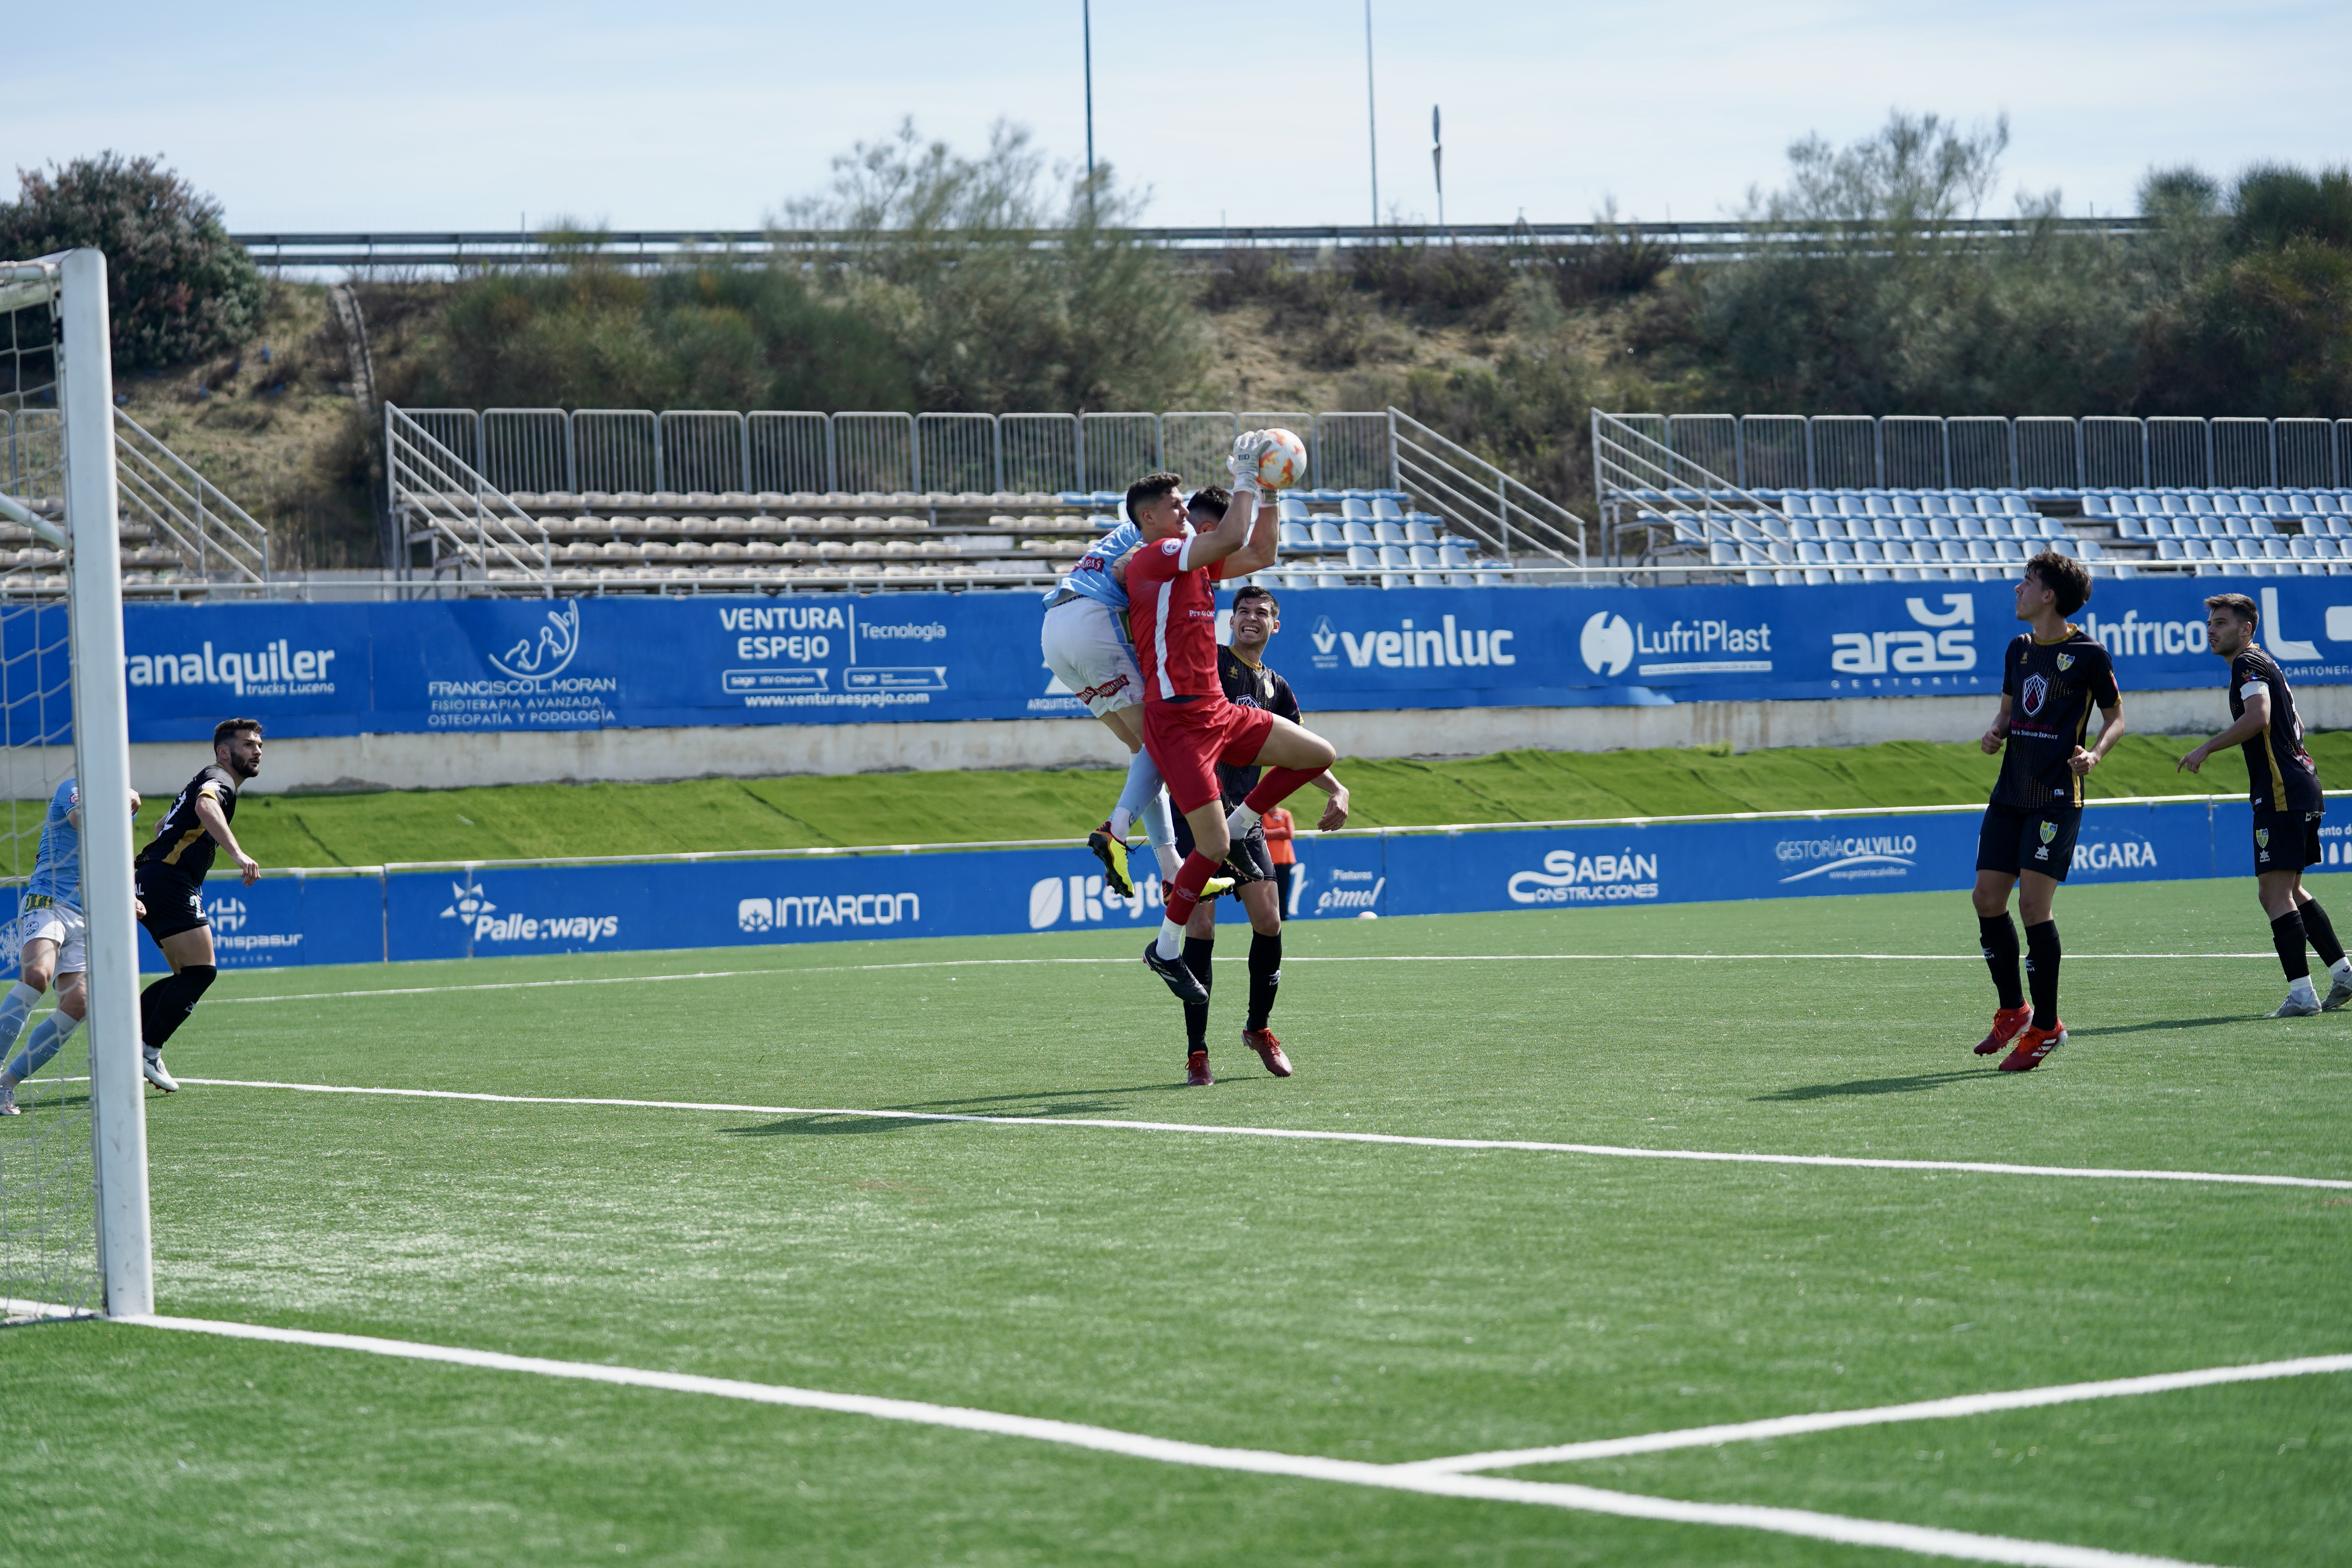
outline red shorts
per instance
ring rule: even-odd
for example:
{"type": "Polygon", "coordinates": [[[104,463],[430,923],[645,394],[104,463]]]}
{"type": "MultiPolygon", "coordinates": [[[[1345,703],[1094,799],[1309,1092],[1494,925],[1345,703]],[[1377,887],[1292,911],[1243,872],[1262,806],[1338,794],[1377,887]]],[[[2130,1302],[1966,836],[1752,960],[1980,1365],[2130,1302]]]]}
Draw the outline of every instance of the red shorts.
{"type": "Polygon", "coordinates": [[[1222,798],[1215,768],[1219,763],[1244,767],[1255,762],[1273,725],[1274,714],[1261,708],[1238,706],[1219,695],[1180,703],[1154,700],[1144,703],[1144,748],[1160,772],[1178,813],[1185,814],[1222,798]]]}

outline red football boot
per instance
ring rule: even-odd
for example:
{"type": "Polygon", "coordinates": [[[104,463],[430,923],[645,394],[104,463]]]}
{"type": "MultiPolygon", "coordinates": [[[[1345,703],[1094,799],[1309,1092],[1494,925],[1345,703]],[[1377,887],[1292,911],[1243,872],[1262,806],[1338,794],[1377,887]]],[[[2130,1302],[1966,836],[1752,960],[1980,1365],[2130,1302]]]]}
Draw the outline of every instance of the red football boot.
{"type": "Polygon", "coordinates": [[[2033,1070],[2052,1050],[2066,1042],[2068,1037],[2063,1021],[2058,1021],[2047,1031],[2029,1027],[2019,1037],[2015,1048],[1999,1065],[2000,1070],[2006,1072],[2021,1072],[2033,1070]]]}
{"type": "Polygon", "coordinates": [[[1993,1054],[2010,1046],[2030,1025],[2032,1011],[2027,1005],[2013,1008],[1998,1010],[1990,1032],[1974,1047],[1974,1052],[1979,1056],[1993,1054]]]}
{"type": "Polygon", "coordinates": [[[1212,1087],[1215,1081],[1210,1068],[1207,1051],[1203,1050],[1195,1050],[1189,1053],[1187,1066],[1187,1087],[1212,1087]]]}
{"type": "Polygon", "coordinates": [[[1246,1030],[1243,1034],[1243,1044],[1256,1052],[1269,1074],[1278,1078],[1287,1078],[1293,1075],[1293,1067],[1283,1049],[1280,1042],[1268,1029],[1246,1030]]]}

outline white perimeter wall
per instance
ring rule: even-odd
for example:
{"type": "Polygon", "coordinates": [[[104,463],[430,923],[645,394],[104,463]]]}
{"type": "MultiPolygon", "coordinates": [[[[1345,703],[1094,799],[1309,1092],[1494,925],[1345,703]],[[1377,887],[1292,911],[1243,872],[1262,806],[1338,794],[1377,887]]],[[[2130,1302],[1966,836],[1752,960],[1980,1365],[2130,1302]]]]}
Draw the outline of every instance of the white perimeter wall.
{"type": "MultiPolygon", "coordinates": [[[[650,729],[482,734],[393,734],[270,740],[257,789],[436,788],[520,783],[663,780],[708,776],[1124,765],[1124,748],[1094,721],[1034,721],[650,729]]],[[[1980,734],[1996,709],[1997,698],[1937,696],[1834,700],[1694,703],[1646,708],[1475,709],[1309,713],[1308,723],[1332,740],[1344,757],[1464,756],[1518,748],[1583,752],[1727,743],[1736,751],[1912,740],[1969,741],[1980,734]]],[[[2227,723],[2226,697],[2219,685],[2191,691],[2126,692],[2126,713],[2134,732],[2212,734],[2227,723]]],[[[207,758],[203,744],[133,745],[132,777],[143,793],[175,792],[207,758]]],[[[2298,708],[2309,728],[2352,728],[2352,685],[2297,691],[2298,708]]],[[[71,762],[21,751],[5,755],[11,799],[41,795],[44,762],[60,777],[71,762]]]]}

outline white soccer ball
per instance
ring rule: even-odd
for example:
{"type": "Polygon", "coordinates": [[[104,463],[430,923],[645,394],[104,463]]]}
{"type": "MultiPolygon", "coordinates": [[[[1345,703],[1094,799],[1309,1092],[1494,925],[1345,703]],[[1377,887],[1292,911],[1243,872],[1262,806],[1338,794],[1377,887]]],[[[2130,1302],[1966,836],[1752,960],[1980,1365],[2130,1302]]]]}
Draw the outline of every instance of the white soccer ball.
{"type": "Polygon", "coordinates": [[[1257,477],[1262,487],[1273,489],[1287,489],[1304,482],[1307,473],[1308,458],[1307,448],[1300,437],[1290,430],[1276,427],[1264,432],[1269,440],[1259,460],[1257,477]]]}

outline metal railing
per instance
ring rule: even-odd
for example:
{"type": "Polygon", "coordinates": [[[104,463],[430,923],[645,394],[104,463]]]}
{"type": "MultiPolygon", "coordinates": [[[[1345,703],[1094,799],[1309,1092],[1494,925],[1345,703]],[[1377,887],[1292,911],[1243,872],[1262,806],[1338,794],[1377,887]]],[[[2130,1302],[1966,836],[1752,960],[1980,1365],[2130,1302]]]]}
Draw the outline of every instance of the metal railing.
{"type": "Polygon", "coordinates": [[[1511,563],[1530,556],[1529,565],[1543,565],[1545,556],[1559,566],[1588,566],[1585,521],[1452,439],[1392,407],[1386,412],[1388,447],[1396,480],[1394,485],[1511,563]]]}
{"type": "Polygon", "coordinates": [[[509,586],[534,580],[544,595],[554,593],[553,556],[544,527],[522,510],[429,428],[395,405],[384,405],[386,468],[392,508],[405,554],[414,543],[426,543],[430,552],[425,570],[432,580],[491,581],[491,573],[502,574],[509,586]]]}
{"type": "Polygon", "coordinates": [[[268,530],[120,408],[115,411],[118,489],[125,523],[145,525],[179,552],[184,568],[216,584],[265,584],[270,578],[268,530]]]}
{"type": "Polygon", "coordinates": [[[2097,489],[2339,488],[2352,486],[2352,419],[2229,417],[1836,416],[1613,415],[1613,420],[1637,423],[1668,448],[1671,458],[1722,478],[1727,489],[2038,489],[2065,491],[2097,489]]]}
{"type": "MultiPolygon", "coordinates": [[[[283,232],[233,235],[264,268],[458,268],[560,265],[589,250],[607,265],[657,266],[711,260],[763,261],[780,250],[801,256],[863,243],[825,230],[758,230],[754,229],[518,233],[514,231],[283,232]]],[[[1410,243],[1567,246],[1617,243],[1631,235],[1664,248],[1678,261],[1706,261],[1744,256],[1761,244],[1845,232],[1845,225],[1756,224],[1736,221],[1412,225],[1409,224],[1255,226],[1153,226],[1123,231],[1145,244],[1179,252],[1214,253],[1234,249],[1276,249],[1313,260],[1348,248],[1410,243]]],[[[1946,220],[1922,230],[1923,239],[1990,242],[2041,234],[2047,221],[2021,216],[1946,220]]],[[[2144,231],[2147,221],[2127,216],[2055,219],[2055,227],[2068,233],[2126,236],[2144,231]]],[[[1064,232],[1045,228],[1019,237],[1033,247],[1050,248],[1066,243],[1064,232]]]]}
{"type": "MultiPolygon", "coordinates": [[[[1696,426],[1707,439],[1675,442],[1675,420],[1657,415],[1611,415],[1592,411],[1591,443],[1604,555],[1614,562],[1622,552],[1622,542],[1631,531],[1641,531],[1643,563],[1660,554],[1695,551],[1708,558],[1713,545],[1738,543],[1727,508],[1742,507],[1749,517],[1782,514],[1779,509],[1712,469],[1684,447],[1719,452],[1720,431],[1706,424],[1696,426]]],[[[1824,449],[1831,463],[1843,465],[1856,462],[1864,435],[1849,419],[1829,422],[1824,449]]],[[[1869,433],[1870,451],[1876,452],[1875,431],[1869,433]]]]}
{"type": "Polygon", "coordinates": [[[1205,481],[1222,478],[1223,458],[1238,429],[1278,425],[1298,432],[1309,449],[1311,485],[1329,489],[1402,489],[1390,412],[1223,411],[1045,413],[950,413],[567,409],[550,408],[404,409],[410,423],[495,488],[508,494],[1062,493],[1122,489],[1142,473],[1165,467],[1205,481]]]}

